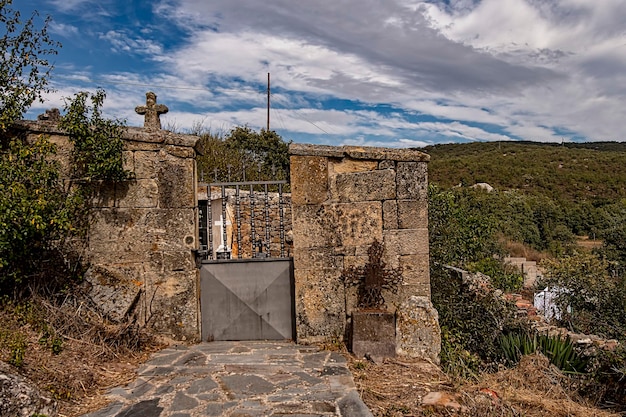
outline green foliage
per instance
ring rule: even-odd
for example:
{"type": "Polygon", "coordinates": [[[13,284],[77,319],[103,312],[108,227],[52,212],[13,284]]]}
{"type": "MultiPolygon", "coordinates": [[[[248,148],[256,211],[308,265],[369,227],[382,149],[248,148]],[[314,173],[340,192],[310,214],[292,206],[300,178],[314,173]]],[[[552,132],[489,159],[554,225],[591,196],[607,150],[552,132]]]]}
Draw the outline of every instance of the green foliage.
{"type": "Polygon", "coordinates": [[[578,373],[585,372],[588,364],[589,360],[578,353],[574,344],[569,337],[551,336],[544,334],[539,335],[534,332],[531,336],[526,332],[513,332],[499,336],[499,341],[501,352],[506,363],[512,366],[518,363],[523,355],[528,355],[539,351],[549,359],[552,364],[562,371],[568,373],[578,373]]]}
{"type": "Polygon", "coordinates": [[[462,266],[468,262],[489,257],[501,252],[495,233],[495,224],[493,218],[477,205],[470,202],[472,195],[460,193],[455,190],[444,190],[434,185],[429,185],[429,231],[431,263],[446,265],[462,266]]]}
{"type": "Polygon", "coordinates": [[[522,190],[529,195],[544,196],[558,202],[565,200],[572,202],[586,201],[593,202],[605,199],[611,201],[626,197],[626,173],[622,168],[626,147],[625,143],[606,143],[568,144],[561,145],[532,142],[505,142],[485,143],[475,142],[466,144],[450,144],[431,146],[421,149],[431,155],[429,166],[429,176],[432,181],[446,188],[453,187],[464,181],[466,185],[472,185],[478,182],[486,182],[499,190],[522,190]]]}
{"type": "Polygon", "coordinates": [[[133,173],[124,169],[122,134],[125,128],[124,121],[106,119],[102,117],[101,108],[106,97],[104,90],[98,89],[94,95],[87,92],[78,92],[73,99],[65,104],[66,115],[61,118],[60,127],[69,133],[70,142],[74,145],[73,158],[74,177],[88,182],[101,180],[112,181],[125,181],[133,178],[133,173]],[[91,100],[91,106],[87,103],[91,100]]]}
{"type": "Polygon", "coordinates": [[[616,411],[626,411],[626,346],[622,343],[613,350],[600,350],[595,356],[591,357],[589,365],[589,377],[586,381],[581,390],[582,394],[596,401],[616,408],[616,411]]]}
{"type": "Polygon", "coordinates": [[[500,260],[493,257],[488,257],[475,262],[471,262],[466,265],[467,269],[472,272],[480,272],[490,277],[492,285],[496,288],[506,292],[513,292],[518,291],[522,287],[524,279],[522,274],[519,269],[509,264],[505,264],[500,260]]]}
{"type": "Polygon", "coordinates": [[[569,256],[558,259],[545,259],[541,265],[545,269],[543,285],[552,288],[562,288],[555,300],[557,305],[562,313],[561,321],[563,325],[578,332],[590,334],[597,334],[604,337],[626,340],[626,277],[615,275],[609,273],[610,266],[608,262],[593,254],[585,253],[581,253],[569,256]]]}
{"type": "MultiPolygon", "coordinates": [[[[479,358],[482,363],[487,364],[497,360],[500,354],[499,339],[500,335],[518,329],[526,329],[526,323],[516,318],[516,310],[514,305],[494,295],[493,288],[471,289],[468,284],[463,282],[460,276],[445,269],[433,267],[431,273],[432,302],[439,314],[439,322],[443,333],[448,333],[447,346],[442,342],[442,363],[444,367],[454,368],[456,363],[464,363],[463,367],[475,362],[473,358],[479,358]]],[[[473,365],[468,368],[473,371],[477,368],[473,365]]]]}
{"type": "Polygon", "coordinates": [[[475,353],[469,352],[462,341],[463,337],[444,326],[441,326],[441,350],[440,357],[442,370],[448,374],[460,379],[476,379],[480,372],[482,364],[480,357],[475,353]]]}
{"type": "Polygon", "coordinates": [[[0,30],[4,34],[0,38],[0,131],[5,131],[14,121],[19,120],[34,101],[38,100],[42,101],[42,94],[48,91],[48,76],[53,67],[46,58],[57,53],[56,49],[61,45],[51,39],[48,32],[49,18],[45,19],[41,28],[36,27],[38,15],[36,11],[27,19],[23,19],[19,12],[10,8],[13,0],[0,0],[0,22],[4,30],[0,30]]]}
{"type": "MultiPolygon", "coordinates": [[[[429,179],[443,188],[451,188],[459,184],[468,186],[478,182],[486,182],[495,187],[496,191],[478,196],[472,203],[487,211],[494,219],[497,232],[511,240],[525,244],[539,251],[550,251],[554,256],[571,255],[574,246],[575,235],[585,235],[608,240],[606,257],[621,259],[621,268],[626,263],[625,254],[616,242],[623,242],[621,228],[626,222],[626,172],[622,168],[626,150],[624,143],[567,144],[563,147],[549,144],[518,142],[501,143],[482,143],[439,145],[422,149],[430,154],[429,179]]],[[[453,191],[469,194],[473,191],[464,187],[453,191]]]]}
{"type": "Polygon", "coordinates": [[[231,130],[228,135],[224,136],[208,133],[201,134],[199,146],[202,155],[197,158],[198,168],[204,175],[206,181],[212,180],[217,176],[218,180],[226,179],[230,176],[233,181],[252,180],[270,179],[283,180],[289,180],[289,162],[288,145],[276,132],[263,130],[256,132],[247,127],[236,127],[231,130]]]}
{"type": "Polygon", "coordinates": [[[0,155],[0,287],[11,286],[8,281],[18,284],[31,275],[40,267],[39,262],[48,253],[55,251],[62,243],[63,237],[72,232],[75,213],[78,206],[77,198],[66,191],[60,178],[58,163],[53,159],[57,148],[44,137],[39,137],[32,145],[19,138],[13,138],[0,155]]]}
{"type": "Polygon", "coordinates": [[[33,141],[14,135],[0,151],[0,292],[6,294],[30,291],[32,286],[67,285],[77,274],[79,256],[69,244],[71,238],[80,237],[88,221],[90,198],[98,181],[122,181],[132,177],[132,173],[123,169],[121,133],[123,128],[121,122],[103,119],[99,110],[105,97],[102,90],[91,96],[92,107],[87,105],[88,93],[79,93],[67,106],[67,113],[62,120],[62,125],[70,133],[70,140],[74,145],[71,164],[74,169],[69,178],[62,178],[55,147],[44,135],[33,141]]]}

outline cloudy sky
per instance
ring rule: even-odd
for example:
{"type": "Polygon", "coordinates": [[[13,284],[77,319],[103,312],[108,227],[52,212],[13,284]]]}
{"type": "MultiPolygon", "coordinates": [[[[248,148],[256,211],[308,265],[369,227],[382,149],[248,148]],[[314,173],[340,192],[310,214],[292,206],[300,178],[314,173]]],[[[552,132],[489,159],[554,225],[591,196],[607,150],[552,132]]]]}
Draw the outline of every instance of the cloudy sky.
{"type": "Polygon", "coordinates": [[[14,6],[27,15],[33,10],[52,17],[51,32],[64,45],[56,57],[52,83],[56,90],[45,104],[32,109],[29,117],[41,113],[43,108],[62,107],[63,99],[78,91],[104,88],[107,92],[106,113],[126,119],[129,125],[141,125],[143,118],[134,113],[135,106],[145,102],[145,91],[153,90],[170,110],[162,119],[163,126],[183,132],[199,127],[220,133],[240,124],[258,129],[266,125],[267,72],[271,73],[272,94],[271,127],[289,141],[328,144],[355,144],[402,147],[449,142],[524,140],[548,142],[626,140],[626,0],[274,0],[14,0],[14,6]]]}

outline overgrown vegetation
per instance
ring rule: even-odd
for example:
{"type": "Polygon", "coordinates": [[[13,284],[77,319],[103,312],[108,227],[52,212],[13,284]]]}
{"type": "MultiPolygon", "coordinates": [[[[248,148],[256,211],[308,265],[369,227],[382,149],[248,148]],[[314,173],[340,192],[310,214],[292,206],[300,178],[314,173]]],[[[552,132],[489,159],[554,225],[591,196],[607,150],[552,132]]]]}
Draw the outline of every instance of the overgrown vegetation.
{"type": "Polygon", "coordinates": [[[48,36],[48,19],[44,19],[41,28],[36,27],[38,16],[36,12],[26,20],[10,8],[11,1],[0,0],[0,24],[5,25],[5,34],[0,41],[0,202],[0,360],[6,361],[57,398],[76,405],[89,393],[100,387],[128,381],[129,373],[119,362],[119,355],[125,355],[125,363],[137,362],[136,352],[154,343],[134,320],[113,324],[86,303],[79,284],[83,270],[82,255],[93,197],[99,189],[132,179],[132,173],[124,169],[121,135],[124,129],[123,121],[104,119],[101,110],[106,95],[102,89],[93,94],[82,92],[66,101],[65,113],[59,125],[69,133],[69,144],[53,143],[47,135],[29,136],[16,123],[33,102],[41,98],[47,90],[49,73],[52,68],[47,59],[60,46],[48,36]]]}
{"type": "Polygon", "coordinates": [[[100,113],[105,95],[102,90],[92,95],[85,92],[78,93],[73,100],[67,100],[66,115],[62,117],[61,126],[67,130],[73,147],[70,172],[63,172],[59,160],[55,157],[58,147],[42,135],[32,141],[22,134],[10,130],[5,132],[0,155],[0,294],[24,295],[37,287],[45,286],[52,292],[62,288],[80,275],[80,245],[88,223],[89,209],[94,191],[103,182],[123,181],[132,178],[132,173],[123,168],[121,132],[123,128],[122,122],[103,119],[100,113]]]}
{"type": "Polygon", "coordinates": [[[267,131],[263,129],[259,132],[254,131],[246,126],[234,128],[226,135],[200,131],[195,133],[202,137],[198,146],[201,155],[197,157],[198,170],[207,182],[215,180],[221,181],[229,179],[233,181],[248,181],[273,179],[278,180],[289,180],[289,165],[288,144],[274,131],[267,131]]]}
{"type": "Polygon", "coordinates": [[[431,181],[438,184],[430,187],[429,221],[431,244],[431,280],[433,302],[439,311],[442,330],[442,365],[452,373],[463,377],[474,376],[481,370],[492,369],[499,363],[516,363],[521,355],[540,350],[566,371],[586,371],[585,376],[576,376],[575,388],[588,398],[603,404],[624,408],[626,387],[626,284],[624,266],[626,262],[626,203],[622,165],[626,148],[623,144],[597,144],[559,147],[544,144],[502,143],[494,144],[443,145],[425,149],[432,155],[429,171],[431,181]],[[509,249],[529,251],[545,270],[544,279],[539,282],[540,287],[558,288],[556,302],[562,314],[558,324],[574,331],[619,339],[623,344],[613,351],[598,351],[585,358],[571,343],[534,334],[524,323],[514,319],[511,312],[497,307],[505,302],[501,299],[491,300],[481,288],[470,290],[467,284],[439,267],[446,264],[492,276],[491,285],[505,291],[516,291],[521,284],[520,277],[499,261],[509,249]],[[580,234],[601,240],[603,244],[592,251],[577,246],[580,234]],[[495,191],[489,192],[468,187],[476,182],[486,182],[495,187],[495,191]]]}

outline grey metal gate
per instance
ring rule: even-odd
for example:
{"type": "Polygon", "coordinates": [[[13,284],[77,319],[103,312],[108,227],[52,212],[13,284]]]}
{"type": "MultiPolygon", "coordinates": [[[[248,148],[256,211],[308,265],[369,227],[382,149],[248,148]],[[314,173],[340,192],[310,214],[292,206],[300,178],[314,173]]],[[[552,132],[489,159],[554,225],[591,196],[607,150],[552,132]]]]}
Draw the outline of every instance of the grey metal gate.
{"type": "Polygon", "coordinates": [[[251,340],[294,339],[293,271],[291,259],[253,259],[251,260],[235,260],[203,264],[201,271],[202,341],[220,340],[251,340]]]}
{"type": "Polygon", "coordinates": [[[295,317],[293,263],[285,248],[283,185],[287,181],[250,181],[246,182],[215,182],[201,185],[206,187],[207,200],[199,200],[200,226],[200,240],[203,257],[200,276],[201,337],[203,341],[222,340],[270,340],[295,339],[295,317]],[[275,188],[278,192],[270,194],[270,188],[275,188]]]}

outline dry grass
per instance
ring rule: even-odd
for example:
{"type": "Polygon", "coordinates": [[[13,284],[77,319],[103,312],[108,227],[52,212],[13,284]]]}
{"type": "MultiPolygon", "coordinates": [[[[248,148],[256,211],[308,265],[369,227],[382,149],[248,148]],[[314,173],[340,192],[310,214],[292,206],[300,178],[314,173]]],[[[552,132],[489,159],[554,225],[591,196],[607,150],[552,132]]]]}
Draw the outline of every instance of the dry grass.
{"type": "Polygon", "coordinates": [[[386,360],[382,365],[352,359],[350,364],[357,387],[367,405],[376,417],[443,416],[461,415],[483,417],[491,416],[562,417],[614,417],[619,415],[594,408],[573,393],[572,380],[566,377],[550,364],[543,355],[526,356],[516,368],[502,370],[496,373],[482,375],[478,381],[454,381],[448,377],[434,364],[417,360],[386,360]],[[422,399],[430,392],[442,392],[444,397],[453,402],[450,406],[423,406],[422,399]]]}
{"type": "Polygon", "coordinates": [[[94,310],[74,299],[67,299],[58,307],[42,299],[34,299],[25,307],[7,303],[0,313],[2,324],[0,342],[0,359],[13,363],[15,372],[27,377],[58,400],[60,416],[70,417],[78,416],[101,407],[106,403],[101,393],[112,387],[125,384],[134,379],[136,366],[146,359],[150,353],[159,348],[159,344],[133,321],[117,324],[109,322],[94,310]]]}

